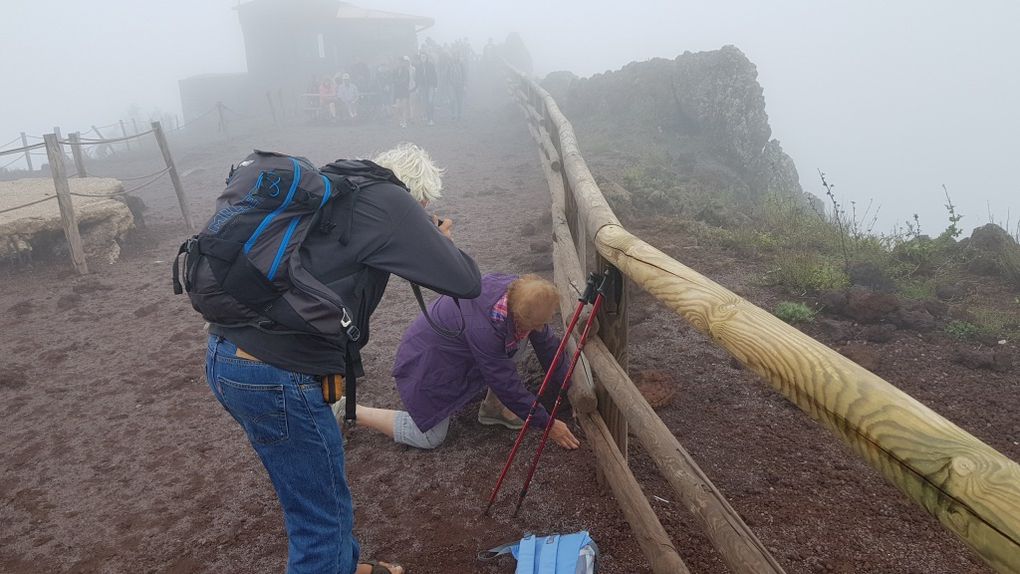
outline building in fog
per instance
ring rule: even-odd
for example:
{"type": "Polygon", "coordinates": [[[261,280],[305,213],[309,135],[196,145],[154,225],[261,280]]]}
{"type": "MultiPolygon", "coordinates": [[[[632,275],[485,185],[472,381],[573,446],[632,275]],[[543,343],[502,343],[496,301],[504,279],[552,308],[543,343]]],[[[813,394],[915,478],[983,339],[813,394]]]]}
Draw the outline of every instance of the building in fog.
{"type": "Polygon", "coordinates": [[[302,95],[311,89],[314,79],[346,72],[366,83],[371,71],[402,56],[414,54],[418,48],[418,33],[434,24],[433,18],[374,10],[335,0],[251,0],[236,7],[245,43],[247,74],[208,74],[186,78],[179,82],[185,122],[211,110],[219,100],[232,112],[239,115],[265,115],[272,99],[277,106],[296,109],[302,105],[302,95]]]}

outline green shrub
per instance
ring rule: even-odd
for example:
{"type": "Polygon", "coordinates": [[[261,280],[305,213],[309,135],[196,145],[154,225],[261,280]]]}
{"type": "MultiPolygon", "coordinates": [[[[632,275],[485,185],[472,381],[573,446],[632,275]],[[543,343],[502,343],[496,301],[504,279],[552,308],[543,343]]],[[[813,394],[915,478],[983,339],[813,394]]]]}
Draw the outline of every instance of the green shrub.
{"type": "Polygon", "coordinates": [[[952,337],[957,339],[964,340],[974,338],[981,332],[981,328],[969,322],[957,320],[949,323],[945,328],[945,332],[952,337]]]}
{"type": "Polygon", "coordinates": [[[826,291],[844,289],[849,286],[849,278],[841,266],[829,260],[813,254],[804,253],[782,254],[775,260],[776,268],[768,275],[772,283],[783,286],[795,293],[814,293],[826,291]]]}
{"type": "Polygon", "coordinates": [[[936,281],[929,279],[905,279],[900,281],[897,287],[897,291],[900,296],[906,299],[919,300],[929,299],[935,297],[936,281]]]}
{"type": "Polygon", "coordinates": [[[779,303],[774,310],[774,315],[780,319],[790,324],[793,324],[813,321],[816,312],[803,304],[794,302],[785,301],[779,303]]]}

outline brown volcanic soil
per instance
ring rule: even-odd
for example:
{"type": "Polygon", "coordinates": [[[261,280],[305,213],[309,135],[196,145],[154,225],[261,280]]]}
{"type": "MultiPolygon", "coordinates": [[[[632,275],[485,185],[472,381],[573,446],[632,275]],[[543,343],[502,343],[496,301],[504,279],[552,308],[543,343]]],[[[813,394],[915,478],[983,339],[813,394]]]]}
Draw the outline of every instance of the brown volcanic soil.
{"type": "MultiPolygon", "coordinates": [[[[213,399],[202,378],[204,343],[201,319],[169,287],[169,262],[185,232],[176,221],[170,188],[161,183],[140,193],[150,207],[149,228],[139,233],[120,261],[79,279],[61,262],[1,270],[0,309],[5,321],[0,354],[0,565],[0,572],[281,572],[287,556],[282,519],[271,485],[242,432],[213,399]]],[[[886,484],[827,433],[752,375],[732,367],[728,357],[645,294],[634,292],[630,368],[658,405],[661,416],[790,572],[951,573],[988,571],[965,547],[886,484]]],[[[649,571],[610,494],[596,485],[590,450],[548,450],[520,517],[509,516],[524,461],[508,481],[507,496],[491,518],[478,516],[514,435],[476,424],[469,409],[454,421],[446,445],[434,452],[413,451],[366,432],[355,432],[348,446],[348,472],[357,507],[357,532],[366,557],[401,560],[413,573],[512,572],[511,561],[482,564],[473,559],[478,551],[528,532],[590,530],[603,551],[603,573],[615,574],[649,571]]],[[[456,242],[477,258],[483,271],[549,271],[549,253],[531,250],[531,241],[549,241],[548,195],[533,146],[517,112],[508,106],[470,117],[465,123],[396,131],[381,126],[292,128],[216,142],[173,144],[197,218],[207,217],[229,165],[253,147],[284,150],[322,162],[337,156],[364,156],[406,138],[424,145],[448,171],[446,196],[436,210],[456,220],[456,242]]],[[[883,359],[877,372],[1014,459],[1020,458],[1018,373],[973,372],[948,361],[945,341],[898,332],[894,341],[876,348],[883,359]]],[[[400,404],[388,373],[396,342],[417,311],[405,282],[395,279],[374,318],[362,395],[368,405],[396,407],[400,404]]],[[[721,561],[634,441],[631,465],[693,572],[725,572],[721,561]]],[[[754,265],[699,247],[661,225],[634,227],[634,231],[697,269],[767,307],[775,296],[752,285],[754,265]]],[[[158,167],[141,155],[96,169],[111,175],[149,173],[158,167]]],[[[522,451],[532,452],[537,442],[532,435],[522,451]]]]}

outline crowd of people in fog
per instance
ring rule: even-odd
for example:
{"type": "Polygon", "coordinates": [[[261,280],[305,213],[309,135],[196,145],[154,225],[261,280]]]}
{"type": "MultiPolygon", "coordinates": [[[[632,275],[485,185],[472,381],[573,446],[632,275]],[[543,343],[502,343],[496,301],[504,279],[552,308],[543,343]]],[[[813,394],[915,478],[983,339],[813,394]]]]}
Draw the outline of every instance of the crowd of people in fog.
{"type": "Polygon", "coordinates": [[[443,46],[428,38],[417,53],[393,58],[373,66],[360,62],[334,74],[314,77],[310,80],[306,93],[309,114],[316,122],[339,123],[352,123],[362,119],[395,122],[402,128],[414,124],[432,125],[441,120],[457,121],[462,119],[469,69],[478,57],[465,39],[443,46]]]}

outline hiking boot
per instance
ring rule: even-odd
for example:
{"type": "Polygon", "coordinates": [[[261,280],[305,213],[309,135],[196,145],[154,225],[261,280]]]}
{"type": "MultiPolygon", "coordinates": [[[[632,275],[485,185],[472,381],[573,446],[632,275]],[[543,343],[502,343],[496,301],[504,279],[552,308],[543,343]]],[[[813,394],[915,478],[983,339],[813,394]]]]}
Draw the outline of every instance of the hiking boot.
{"type": "Polygon", "coordinates": [[[484,425],[499,425],[512,430],[520,430],[524,425],[524,421],[511,411],[499,404],[499,410],[492,410],[487,403],[482,403],[478,415],[478,422],[484,425]]]}

